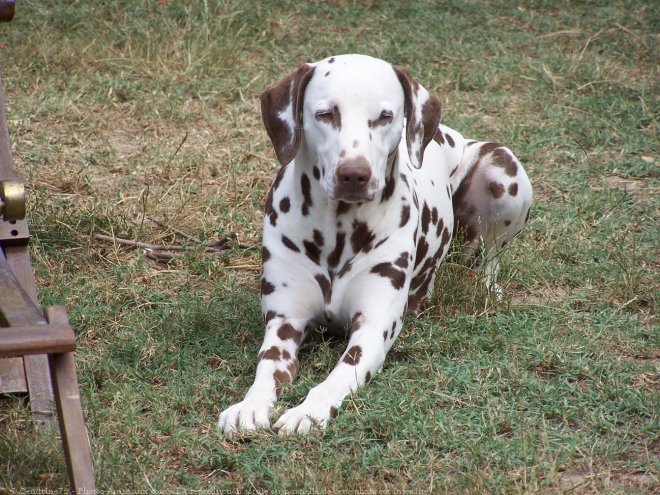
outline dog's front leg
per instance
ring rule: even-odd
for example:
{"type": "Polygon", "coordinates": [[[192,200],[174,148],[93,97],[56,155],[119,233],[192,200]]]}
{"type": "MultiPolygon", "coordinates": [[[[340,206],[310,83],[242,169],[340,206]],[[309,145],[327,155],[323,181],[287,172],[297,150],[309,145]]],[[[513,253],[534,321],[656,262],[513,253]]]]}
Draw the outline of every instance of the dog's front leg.
{"type": "Polygon", "coordinates": [[[259,428],[266,428],[270,426],[269,414],[280,393],[282,383],[290,383],[296,378],[298,370],[297,352],[300,344],[303,339],[306,321],[289,319],[281,315],[267,314],[270,319],[267,323],[264,341],[258,355],[258,361],[255,380],[245,396],[244,400],[228,408],[220,414],[218,426],[227,435],[233,434],[237,429],[252,430],[259,428]]]}
{"type": "Polygon", "coordinates": [[[365,325],[360,330],[352,335],[345,351],[334,369],[324,382],[311,389],[302,404],[287,411],[283,414],[274,426],[281,434],[306,433],[315,425],[323,428],[327,426],[329,419],[333,417],[347,395],[368,382],[382,367],[386,353],[386,343],[383,337],[385,330],[371,326],[365,325]]]}
{"type": "Polygon", "coordinates": [[[262,310],[266,324],[264,340],[257,358],[258,363],[254,382],[246,394],[244,400],[228,408],[220,414],[218,426],[226,435],[232,435],[237,429],[252,430],[270,427],[269,415],[273,405],[279,396],[281,384],[293,382],[298,372],[298,362],[297,355],[299,347],[306,335],[308,322],[322,309],[323,296],[317,281],[306,271],[290,263],[272,260],[264,264],[264,276],[262,280],[262,310]],[[299,295],[304,293],[307,297],[303,298],[299,295]]]}
{"type": "Polygon", "coordinates": [[[368,286],[371,292],[360,289],[360,284],[355,284],[355,291],[346,298],[352,302],[350,312],[352,318],[349,341],[345,351],[337,364],[326,380],[310,390],[306,398],[300,405],[285,412],[279,419],[274,426],[281,434],[306,433],[314,426],[325,428],[347,395],[355,391],[370,380],[382,367],[387,353],[401,328],[405,302],[405,298],[399,297],[374,297],[373,283],[368,286]],[[370,304],[364,301],[364,297],[354,297],[361,293],[370,295],[370,304]]]}

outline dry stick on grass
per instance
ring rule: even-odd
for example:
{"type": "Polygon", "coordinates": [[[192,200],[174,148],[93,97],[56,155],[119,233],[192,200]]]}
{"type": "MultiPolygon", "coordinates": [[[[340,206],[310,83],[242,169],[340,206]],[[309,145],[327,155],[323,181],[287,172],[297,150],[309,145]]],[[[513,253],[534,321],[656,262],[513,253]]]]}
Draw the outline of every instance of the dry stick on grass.
{"type": "Polygon", "coordinates": [[[172,231],[177,235],[181,236],[197,244],[202,244],[203,242],[199,239],[187,233],[164,223],[161,218],[153,217],[147,215],[146,218],[153,222],[157,225],[172,231]]]}
{"type": "MultiPolygon", "coordinates": [[[[145,249],[145,257],[161,263],[168,263],[174,259],[172,252],[182,252],[194,250],[194,246],[168,245],[162,245],[147,243],[100,234],[94,236],[98,240],[145,249]]],[[[221,255],[224,250],[228,248],[229,241],[238,237],[238,233],[233,233],[228,236],[212,243],[208,243],[204,249],[205,255],[217,256],[221,255]]],[[[249,246],[238,244],[239,248],[244,249],[249,246]]]]}
{"type": "MultiPolygon", "coordinates": [[[[235,232],[230,234],[226,237],[215,241],[210,241],[206,243],[198,238],[165,223],[159,217],[152,217],[147,215],[146,218],[158,225],[171,231],[175,234],[183,237],[199,245],[204,244],[210,248],[216,248],[223,246],[231,240],[238,239],[238,233],[235,232]]],[[[242,249],[246,249],[250,247],[239,242],[238,247],[242,249]]]]}

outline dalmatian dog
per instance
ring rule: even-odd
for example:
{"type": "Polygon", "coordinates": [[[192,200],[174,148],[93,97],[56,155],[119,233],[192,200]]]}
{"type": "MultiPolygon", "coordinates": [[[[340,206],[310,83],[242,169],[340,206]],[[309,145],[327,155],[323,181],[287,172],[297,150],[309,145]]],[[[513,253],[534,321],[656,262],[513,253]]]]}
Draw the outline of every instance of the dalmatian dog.
{"type": "Polygon", "coordinates": [[[384,359],[399,334],[406,314],[418,315],[432,292],[436,268],[447,253],[454,232],[463,230],[466,259],[476,258],[484,266],[489,287],[496,288],[497,251],[519,233],[527,221],[532,201],[532,186],[522,166],[510,150],[498,143],[467,140],[457,132],[440,124],[441,104],[405,70],[378,59],[360,55],[341,55],[301,66],[289,76],[267,88],[261,96],[262,117],[281,167],[267,196],[263,233],[263,275],[261,281],[262,312],[265,320],[265,337],[257,359],[256,379],[243,400],[221,412],[218,425],[225,434],[270,427],[270,414],[283,386],[295,379],[299,369],[298,349],[310,331],[321,326],[345,333],[349,343],[335,367],[324,381],[311,389],[301,404],[286,411],[273,426],[280,434],[307,433],[314,427],[324,428],[347,396],[368,382],[383,367],[384,359]]]}

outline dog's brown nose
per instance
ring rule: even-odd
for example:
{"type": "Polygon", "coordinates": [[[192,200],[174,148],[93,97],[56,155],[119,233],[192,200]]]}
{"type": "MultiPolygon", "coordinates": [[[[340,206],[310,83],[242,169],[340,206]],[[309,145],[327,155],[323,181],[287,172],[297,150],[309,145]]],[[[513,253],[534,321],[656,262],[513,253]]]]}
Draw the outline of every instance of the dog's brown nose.
{"type": "Polygon", "coordinates": [[[338,183],[337,192],[339,197],[343,197],[364,196],[371,177],[371,171],[368,161],[363,157],[359,157],[345,161],[337,169],[337,175],[338,183]]]}

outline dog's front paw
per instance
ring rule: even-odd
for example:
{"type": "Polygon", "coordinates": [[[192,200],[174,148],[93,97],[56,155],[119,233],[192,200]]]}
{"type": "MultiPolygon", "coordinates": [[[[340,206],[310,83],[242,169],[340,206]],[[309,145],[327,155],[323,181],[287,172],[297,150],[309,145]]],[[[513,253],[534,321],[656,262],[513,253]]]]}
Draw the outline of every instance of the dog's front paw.
{"type": "Polygon", "coordinates": [[[330,406],[325,403],[311,401],[307,398],[302,404],[286,411],[279,419],[273,427],[279,430],[279,434],[284,435],[288,435],[296,433],[303,434],[307,434],[314,426],[323,429],[327,426],[329,419],[336,414],[336,408],[330,406]]]}
{"type": "Polygon", "coordinates": [[[231,406],[222,412],[219,417],[218,426],[227,436],[231,436],[238,430],[252,431],[261,428],[268,428],[270,425],[269,414],[273,404],[270,400],[261,398],[246,398],[245,400],[231,406]]]}

